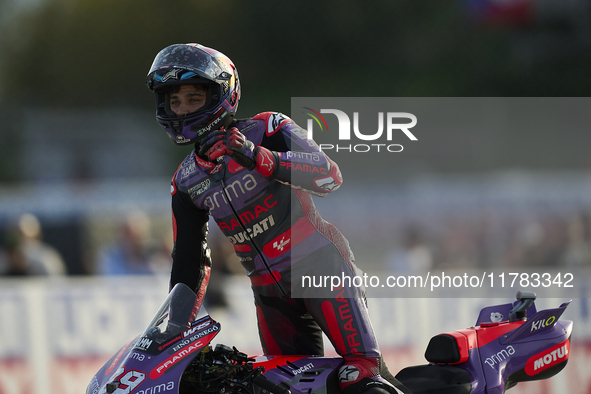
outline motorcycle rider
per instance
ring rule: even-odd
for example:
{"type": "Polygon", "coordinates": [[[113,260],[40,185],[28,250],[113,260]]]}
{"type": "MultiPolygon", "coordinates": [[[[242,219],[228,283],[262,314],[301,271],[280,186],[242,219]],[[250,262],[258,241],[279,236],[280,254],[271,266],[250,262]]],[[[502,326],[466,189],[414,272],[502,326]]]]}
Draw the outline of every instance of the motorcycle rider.
{"type": "Polygon", "coordinates": [[[323,354],[322,331],[326,334],[337,351],[346,360],[339,372],[339,382],[345,394],[409,392],[388,371],[382,360],[367,311],[364,290],[358,287],[341,287],[331,292],[326,288],[320,295],[306,288],[296,295],[291,289],[302,288],[302,275],[356,275],[358,270],[346,239],[335,227],[321,218],[310,195],[324,196],[340,187],[342,180],[338,165],[324,154],[297,124],[281,113],[265,112],[248,119],[235,119],[241,95],[241,84],[236,67],[230,59],[216,50],[197,44],[176,44],[165,48],[156,56],[147,76],[147,86],[156,96],[156,119],[175,144],[196,146],[174,173],[171,186],[174,244],[170,287],[181,281],[196,291],[201,301],[205,293],[212,264],[207,244],[208,222],[210,215],[233,245],[250,279],[254,296],[260,340],[265,354],[323,354]]]}

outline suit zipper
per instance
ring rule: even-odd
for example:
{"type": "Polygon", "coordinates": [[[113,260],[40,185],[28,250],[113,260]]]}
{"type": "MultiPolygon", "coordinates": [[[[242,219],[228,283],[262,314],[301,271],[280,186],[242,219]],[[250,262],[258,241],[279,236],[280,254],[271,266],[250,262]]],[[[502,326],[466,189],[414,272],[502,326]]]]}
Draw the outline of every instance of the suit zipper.
{"type": "Polygon", "coordinates": [[[283,295],[287,295],[287,293],[279,283],[273,274],[262,252],[250,236],[247,230],[244,225],[241,221],[237,212],[233,205],[232,205],[230,197],[226,190],[225,181],[223,177],[220,181],[226,200],[232,211],[234,216],[238,223],[240,227],[249,238],[254,248],[260,257],[269,274],[273,279],[274,282],[281,291],[283,295]]]}

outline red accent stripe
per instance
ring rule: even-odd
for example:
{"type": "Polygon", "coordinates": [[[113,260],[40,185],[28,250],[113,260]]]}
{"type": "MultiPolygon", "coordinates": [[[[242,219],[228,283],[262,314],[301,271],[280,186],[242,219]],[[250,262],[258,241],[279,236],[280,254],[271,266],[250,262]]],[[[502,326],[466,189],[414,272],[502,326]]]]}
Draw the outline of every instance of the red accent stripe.
{"type": "Polygon", "coordinates": [[[476,331],[467,329],[465,330],[460,330],[443,334],[441,335],[448,335],[453,337],[456,341],[458,348],[460,356],[460,360],[455,363],[450,363],[450,365],[464,363],[469,359],[469,350],[473,348],[477,347],[476,331]]]}
{"type": "MultiPolygon", "coordinates": [[[[171,195],[173,196],[177,193],[177,188],[175,180],[177,176],[178,172],[180,168],[180,164],[173,176],[171,183],[171,195]]],[[[173,241],[176,242],[177,238],[177,226],[176,219],[174,215],[174,211],[172,209],[172,214],[173,234],[173,241]]]]}
{"type": "Polygon", "coordinates": [[[263,246],[263,252],[267,257],[274,258],[279,256],[291,250],[295,246],[311,235],[315,230],[312,224],[305,218],[300,218],[292,227],[263,246]]]}
{"type": "Polygon", "coordinates": [[[276,356],[262,356],[256,357],[253,364],[255,368],[258,367],[263,367],[267,370],[276,368],[279,366],[284,366],[299,360],[310,357],[305,355],[297,355],[276,356]]]}
{"type": "Polygon", "coordinates": [[[177,189],[176,182],[175,182],[178,172],[180,168],[180,164],[179,166],[175,172],[172,178],[171,185],[171,195],[175,195],[177,191],[177,189]]]}
{"type": "Polygon", "coordinates": [[[201,285],[197,292],[197,296],[194,304],[191,316],[191,321],[196,317],[201,306],[206,292],[207,287],[210,277],[211,268],[209,266],[205,265],[203,269],[204,271],[204,277],[202,281],[201,285]]]}
{"type": "Polygon", "coordinates": [[[282,276],[280,272],[276,271],[272,271],[271,273],[253,276],[250,277],[251,282],[253,286],[264,286],[268,285],[273,284],[280,280],[282,276]]]}
{"type": "Polygon", "coordinates": [[[267,132],[268,125],[269,121],[269,119],[272,115],[276,113],[277,112],[265,112],[257,114],[252,118],[255,120],[264,120],[265,124],[265,132],[267,136],[270,136],[276,133],[283,125],[291,120],[291,119],[287,118],[283,121],[271,132],[267,132]]]}
{"type": "Polygon", "coordinates": [[[228,166],[228,170],[233,174],[245,169],[246,168],[237,163],[233,160],[233,159],[229,161],[228,166]]]}
{"type": "Polygon", "coordinates": [[[133,341],[135,341],[135,338],[122,347],[113,360],[109,367],[105,372],[105,376],[109,375],[115,368],[118,364],[121,359],[122,356],[133,341]]]}
{"type": "Polygon", "coordinates": [[[321,306],[324,317],[328,326],[329,332],[336,349],[339,354],[346,354],[346,348],[341,332],[340,328],[338,324],[335,311],[333,306],[330,301],[323,301],[321,306]]]}
{"type": "Polygon", "coordinates": [[[500,325],[492,327],[481,327],[477,329],[478,347],[481,347],[497,339],[508,332],[516,329],[526,321],[519,321],[517,322],[513,322],[501,323],[500,325]]]}
{"type": "Polygon", "coordinates": [[[236,252],[249,252],[251,251],[251,247],[248,245],[233,245],[234,248],[236,252]]]}
{"type": "Polygon", "coordinates": [[[468,356],[463,353],[462,347],[467,348],[466,351],[475,348],[479,348],[497,339],[507,333],[514,330],[526,322],[524,321],[517,322],[502,322],[498,325],[490,327],[482,327],[463,329],[452,332],[446,332],[439,335],[449,335],[455,338],[460,349],[461,358],[468,356]]]}
{"type": "Polygon", "coordinates": [[[202,159],[197,156],[197,153],[194,154],[194,155],[196,162],[199,166],[203,168],[210,169],[214,167],[215,165],[215,163],[207,161],[202,159]]]}
{"type": "Polygon", "coordinates": [[[172,214],[172,218],[173,232],[173,240],[176,244],[177,238],[177,224],[175,216],[173,210],[172,214]]]}
{"type": "Polygon", "coordinates": [[[253,120],[263,120],[265,124],[265,133],[266,131],[267,125],[269,117],[274,113],[272,112],[264,112],[258,114],[253,117],[253,120]]]}
{"type": "Polygon", "coordinates": [[[256,310],[259,329],[263,343],[263,347],[266,354],[280,355],[282,354],[281,350],[274,339],[269,329],[263,313],[261,308],[257,305],[256,310]]]}
{"type": "Polygon", "coordinates": [[[340,170],[337,164],[329,158],[327,157],[328,163],[329,161],[331,165],[331,169],[329,175],[330,176],[331,176],[339,186],[342,185],[342,176],[340,172],[340,170]]]}

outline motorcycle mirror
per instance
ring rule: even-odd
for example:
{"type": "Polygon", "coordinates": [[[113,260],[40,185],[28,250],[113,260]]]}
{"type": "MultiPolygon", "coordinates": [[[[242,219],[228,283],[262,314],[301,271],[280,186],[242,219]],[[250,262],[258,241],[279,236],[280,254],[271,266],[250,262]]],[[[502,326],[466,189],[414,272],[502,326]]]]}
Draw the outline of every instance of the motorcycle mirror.
{"type": "Polygon", "coordinates": [[[533,292],[524,292],[518,291],[516,295],[516,299],[520,302],[510,311],[509,317],[509,321],[511,322],[527,320],[527,310],[534,302],[536,298],[536,294],[533,292]]]}

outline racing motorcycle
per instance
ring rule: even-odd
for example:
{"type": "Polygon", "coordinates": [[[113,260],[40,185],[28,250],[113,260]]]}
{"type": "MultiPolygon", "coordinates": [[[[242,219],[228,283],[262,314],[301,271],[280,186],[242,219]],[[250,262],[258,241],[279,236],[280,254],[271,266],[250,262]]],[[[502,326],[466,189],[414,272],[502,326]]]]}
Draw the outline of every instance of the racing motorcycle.
{"type": "MultiPolygon", "coordinates": [[[[210,344],[222,326],[208,315],[198,317],[195,292],[180,282],[174,287],[145,330],[121,348],[97,373],[88,385],[87,394],[229,393],[246,394],[340,394],[337,374],[344,359],[337,357],[306,356],[264,356],[250,357],[233,347],[218,344],[214,347],[210,344]]],[[[558,308],[536,311],[534,293],[518,292],[516,302],[486,307],[481,310],[475,326],[434,336],[430,341],[425,352],[428,364],[408,367],[400,371],[395,377],[401,382],[400,392],[419,394],[492,394],[503,393],[518,383],[549,378],[562,370],[568,362],[573,321],[559,319],[571,301],[563,303],[558,308]]]]}

